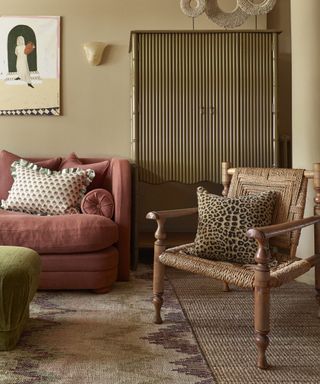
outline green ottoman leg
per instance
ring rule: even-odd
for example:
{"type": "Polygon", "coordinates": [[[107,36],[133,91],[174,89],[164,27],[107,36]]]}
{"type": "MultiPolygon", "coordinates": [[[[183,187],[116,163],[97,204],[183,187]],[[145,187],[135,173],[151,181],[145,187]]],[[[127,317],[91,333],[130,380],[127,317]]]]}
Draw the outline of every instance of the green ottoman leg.
{"type": "Polygon", "coordinates": [[[0,246],[0,350],[9,350],[14,348],[19,339],[25,324],[29,317],[29,304],[36,293],[39,281],[40,271],[40,258],[37,252],[30,249],[22,247],[0,246]]]}

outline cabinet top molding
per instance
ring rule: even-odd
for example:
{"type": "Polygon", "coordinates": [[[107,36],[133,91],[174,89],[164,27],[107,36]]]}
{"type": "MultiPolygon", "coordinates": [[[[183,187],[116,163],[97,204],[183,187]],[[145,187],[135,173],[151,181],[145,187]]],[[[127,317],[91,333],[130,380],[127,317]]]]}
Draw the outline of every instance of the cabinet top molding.
{"type": "Polygon", "coordinates": [[[283,32],[281,30],[267,29],[257,29],[259,30],[253,29],[223,29],[209,30],[205,29],[193,30],[188,29],[186,30],[132,30],[130,34],[137,33],[188,33],[192,34],[203,33],[255,33],[279,33],[283,32]]]}

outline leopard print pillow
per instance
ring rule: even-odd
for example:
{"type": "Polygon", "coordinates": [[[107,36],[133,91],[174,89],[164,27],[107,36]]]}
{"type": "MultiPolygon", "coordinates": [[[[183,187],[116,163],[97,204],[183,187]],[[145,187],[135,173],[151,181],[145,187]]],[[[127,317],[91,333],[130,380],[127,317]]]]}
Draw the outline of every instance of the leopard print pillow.
{"type": "Polygon", "coordinates": [[[242,196],[238,198],[225,198],[208,193],[204,188],[198,187],[197,191],[199,216],[198,217],[198,227],[193,250],[195,255],[203,258],[247,264],[255,263],[254,257],[257,250],[257,246],[255,241],[247,237],[247,230],[254,227],[259,227],[271,224],[276,197],[276,192],[269,191],[251,195],[242,196]]]}

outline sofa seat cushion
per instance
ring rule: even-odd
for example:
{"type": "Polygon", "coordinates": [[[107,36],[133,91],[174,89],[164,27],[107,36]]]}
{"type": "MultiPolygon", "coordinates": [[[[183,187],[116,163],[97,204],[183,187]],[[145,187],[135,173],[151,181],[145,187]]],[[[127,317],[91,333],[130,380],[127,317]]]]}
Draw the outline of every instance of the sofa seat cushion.
{"type": "Polygon", "coordinates": [[[112,245],[118,241],[118,226],[112,220],[102,216],[81,214],[50,216],[37,216],[7,211],[0,209],[0,245],[24,246],[33,249],[41,254],[56,253],[62,254],[67,253],[91,252],[104,249],[112,245]]]}

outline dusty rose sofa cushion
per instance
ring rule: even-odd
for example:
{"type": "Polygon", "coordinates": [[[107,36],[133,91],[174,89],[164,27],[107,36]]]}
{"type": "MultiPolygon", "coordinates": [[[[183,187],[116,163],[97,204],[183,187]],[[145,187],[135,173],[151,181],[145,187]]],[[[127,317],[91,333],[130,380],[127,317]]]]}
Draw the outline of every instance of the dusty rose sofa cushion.
{"type": "Polygon", "coordinates": [[[52,253],[68,253],[91,252],[101,250],[110,246],[118,241],[118,226],[111,220],[102,216],[78,214],[70,215],[48,216],[38,216],[25,214],[21,214],[0,210],[0,244],[7,245],[23,246],[33,249],[41,254],[52,253]]]}
{"type": "Polygon", "coordinates": [[[112,218],[114,213],[114,201],[112,196],[110,192],[104,189],[94,189],[86,194],[83,198],[81,202],[81,211],[86,214],[91,214],[100,215],[108,218],[112,218]]]}
{"type": "MultiPolygon", "coordinates": [[[[4,150],[0,151],[0,199],[7,199],[8,195],[8,191],[10,190],[14,180],[11,174],[11,165],[13,162],[21,159],[21,157],[4,150]]],[[[38,159],[34,163],[44,168],[48,168],[51,170],[58,170],[61,162],[61,157],[56,157],[58,158],[46,159],[42,160],[38,159]]],[[[31,159],[26,159],[29,160],[31,159]]]]}
{"type": "Polygon", "coordinates": [[[95,171],[95,176],[93,180],[89,186],[88,185],[87,191],[91,191],[91,190],[103,187],[110,163],[109,159],[100,162],[92,163],[84,163],[79,159],[75,153],[72,153],[62,161],[60,165],[60,170],[67,168],[72,168],[91,169],[95,171]]]}

